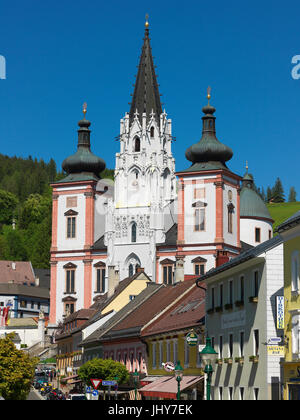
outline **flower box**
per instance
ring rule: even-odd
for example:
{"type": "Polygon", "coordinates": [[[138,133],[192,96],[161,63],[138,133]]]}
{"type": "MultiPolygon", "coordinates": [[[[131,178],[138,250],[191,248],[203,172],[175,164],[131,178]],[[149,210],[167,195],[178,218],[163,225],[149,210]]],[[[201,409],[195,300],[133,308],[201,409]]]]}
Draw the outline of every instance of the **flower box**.
{"type": "Polygon", "coordinates": [[[259,356],[257,355],[253,355],[249,357],[249,361],[253,363],[258,363],[259,360],[259,356]]]}
{"type": "Polygon", "coordinates": [[[252,303],[258,303],[258,296],[253,296],[249,297],[249,302],[252,303]]]}
{"type": "Polygon", "coordinates": [[[227,303],[226,305],[225,303],[225,309],[228,310],[229,310],[233,308],[233,305],[231,303],[227,303]]]}
{"type": "Polygon", "coordinates": [[[235,362],[239,364],[239,365],[243,365],[244,363],[244,357],[236,357],[235,360],[235,362]]]}
{"type": "Polygon", "coordinates": [[[243,300],[239,300],[235,302],[235,305],[238,307],[243,307],[244,305],[244,301],[243,300]]]}
{"type": "Polygon", "coordinates": [[[222,359],[217,359],[216,362],[217,365],[221,366],[223,363],[223,359],[221,358],[222,359]]]}
{"type": "Polygon", "coordinates": [[[233,360],[232,358],[224,358],[224,363],[226,363],[230,365],[232,364],[233,360]]]}
{"type": "Polygon", "coordinates": [[[223,311],[223,307],[221,306],[219,306],[215,308],[215,311],[218,312],[222,312],[223,311]]]}

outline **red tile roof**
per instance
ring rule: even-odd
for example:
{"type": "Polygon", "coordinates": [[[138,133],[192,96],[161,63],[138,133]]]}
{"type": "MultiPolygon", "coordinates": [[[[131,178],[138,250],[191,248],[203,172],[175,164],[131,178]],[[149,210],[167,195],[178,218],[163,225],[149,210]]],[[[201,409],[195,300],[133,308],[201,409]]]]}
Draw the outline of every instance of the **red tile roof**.
{"type": "Polygon", "coordinates": [[[187,328],[194,326],[200,325],[203,323],[205,315],[205,290],[196,287],[176,304],[160,317],[143,330],[141,335],[146,336],[187,328]]]}
{"type": "Polygon", "coordinates": [[[30,286],[32,282],[35,283],[35,277],[31,263],[29,262],[0,261],[0,283],[6,283],[25,284],[30,286]]]}
{"type": "Polygon", "coordinates": [[[116,331],[123,330],[136,327],[141,327],[145,325],[160,313],[177,299],[190,289],[197,288],[194,280],[190,281],[181,282],[176,284],[163,287],[159,290],[152,296],[149,297],[144,303],[137,307],[133,312],[114,327],[111,331],[116,331]]]}

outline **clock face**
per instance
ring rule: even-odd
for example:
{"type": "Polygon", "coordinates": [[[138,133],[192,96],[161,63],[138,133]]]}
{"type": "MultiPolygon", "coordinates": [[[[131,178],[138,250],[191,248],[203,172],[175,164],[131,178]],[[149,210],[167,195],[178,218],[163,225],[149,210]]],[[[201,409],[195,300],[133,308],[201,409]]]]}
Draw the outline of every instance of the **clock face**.
{"type": "Polygon", "coordinates": [[[232,199],[233,195],[231,190],[229,190],[228,193],[228,198],[231,203],[232,199]]]}

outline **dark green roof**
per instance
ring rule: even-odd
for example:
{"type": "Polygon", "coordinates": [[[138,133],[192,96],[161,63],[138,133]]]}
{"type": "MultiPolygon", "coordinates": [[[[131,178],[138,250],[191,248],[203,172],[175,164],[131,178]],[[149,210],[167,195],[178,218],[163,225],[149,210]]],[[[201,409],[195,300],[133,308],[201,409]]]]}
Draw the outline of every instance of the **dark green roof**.
{"type": "Polygon", "coordinates": [[[56,184],[69,182],[73,182],[92,181],[99,181],[99,177],[92,173],[81,173],[77,174],[72,174],[66,175],[66,177],[52,184],[56,184]]]}
{"type": "Polygon", "coordinates": [[[272,218],[266,204],[255,190],[255,186],[253,176],[247,172],[244,176],[242,184],[243,185],[241,190],[240,199],[240,217],[245,217],[264,218],[272,220],[272,218]]]}
{"type": "Polygon", "coordinates": [[[202,136],[199,142],[192,145],[186,151],[186,158],[194,164],[189,169],[181,172],[190,172],[220,169],[227,169],[226,162],[232,158],[233,154],[232,149],[219,141],[216,136],[215,123],[216,118],[213,114],[215,113],[215,108],[209,104],[202,109],[202,110],[205,115],[202,118],[203,121],[202,136]]]}
{"type": "Polygon", "coordinates": [[[62,166],[63,170],[69,175],[67,177],[59,181],[58,183],[94,180],[99,181],[99,175],[106,167],[104,160],[98,157],[91,152],[90,143],[90,132],[89,128],[91,124],[84,116],[83,120],[79,121],[78,140],[78,144],[76,153],[70,156],[63,161],[62,166]]]}

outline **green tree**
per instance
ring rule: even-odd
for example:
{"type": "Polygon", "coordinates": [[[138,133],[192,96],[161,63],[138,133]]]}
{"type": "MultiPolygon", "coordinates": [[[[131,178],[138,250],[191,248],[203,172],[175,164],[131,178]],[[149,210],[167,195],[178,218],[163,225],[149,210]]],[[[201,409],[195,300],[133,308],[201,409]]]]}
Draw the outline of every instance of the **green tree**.
{"type": "Polygon", "coordinates": [[[268,203],[269,202],[272,200],[273,195],[271,187],[268,186],[267,189],[267,195],[266,199],[268,203]]]}
{"type": "Polygon", "coordinates": [[[28,261],[28,253],[25,244],[24,237],[21,231],[15,230],[9,226],[3,226],[3,234],[0,242],[1,254],[3,255],[3,259],[7,260],[22,261],[28,261]]]}
{"type": "Polygon", "coordinates": [[[88,386],[92,386],[91,379],[113,380],[117,375],[118,379],[119,384],[127,382],[129,379],[129,373],[126,368],[122,363],[115,361],[111,359],[94,359],[87,362],[81,366],[78,372],[79,378],[88,386]]]}
{"type": "Polygon", "coordinates": [[[292,187],[290,189],[288,201],[291,202],[296,202],[296,198],[297,194],[295,189],[296,188],[292,187]]]}
{"type": "Polygon", "coordinates": [[[30,253],[29,258],[34,268],[49,268],[50,264],[50,258],[51,236],[51,214],[48,214],[46,218],[39,224],[30,226],[33,227],[34,231],[30,242],[31,246],[27,248],[30,253]]]}
{"type": "Polygon", "coordinates": [[[31,223],[40,223],[51,211],[51,197],[47,196],[43,196],[39,194],[31,194],[25,202],[21,211],[19,223],[19,227],[22,229],[27,229],[31,223]]]}
{"type": "Polygon", "coordinates": [[[35,366],[38,362],[38,359],[29,357],[24,351],[17,349],[12,341],[14,333],[6,335],[6,337],[0,340],[0,395],[6,400],[25,400],[30,390],[31,384],[33,379],[35,366]]]}
{"type": "Polygon", "coordinates": [[[18,200],[16,196],[8,191],[0,190],[0,224],[12,225],[13,218],[17,215],[18,209],[18,200]]]}
{"type": "Polygon", "coordinates": [[[276,203],[280,203],[285,202],[285,196],[283,187],[280,178],[277,178],[272,192],[273,198],[272,196],[272,201],[276,203]]]}

